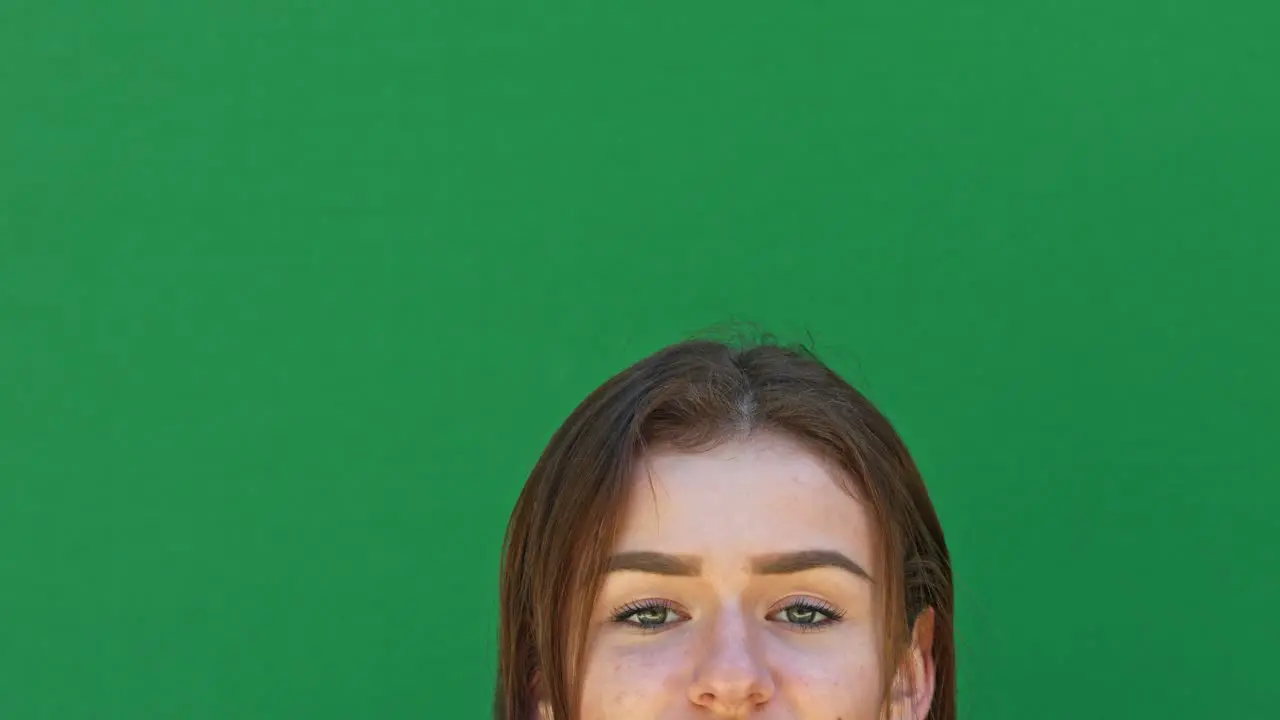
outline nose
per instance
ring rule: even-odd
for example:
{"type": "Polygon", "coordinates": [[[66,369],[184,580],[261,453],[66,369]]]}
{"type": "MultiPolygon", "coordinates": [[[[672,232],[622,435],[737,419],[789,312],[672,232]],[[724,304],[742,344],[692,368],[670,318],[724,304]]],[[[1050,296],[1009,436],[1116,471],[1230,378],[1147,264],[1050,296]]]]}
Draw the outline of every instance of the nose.
{"type": "Polygon", "coordinates": [[[724,612],[708,626],[688,693],[690,701],[696,706],[711,710],[716,717],[731,718],[745,718],[768,702],[774,693],[772,674],[759,647],[759,638],[740,614],[724,612]]]}

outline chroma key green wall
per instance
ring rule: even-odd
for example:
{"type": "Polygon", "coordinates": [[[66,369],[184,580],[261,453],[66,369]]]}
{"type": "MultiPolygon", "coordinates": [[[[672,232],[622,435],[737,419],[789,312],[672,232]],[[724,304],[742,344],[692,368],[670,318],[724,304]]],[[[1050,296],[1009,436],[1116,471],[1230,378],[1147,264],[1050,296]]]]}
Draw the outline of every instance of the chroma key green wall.
{"type": "Polygon", "coordinates": [[[486,718],[495,656],[497,553],[508,510],[545,440],[583,394],[632,360],[709,325],[744,318],[791,340],[812,334],[819,352],[876,400],[898,425],[928,475],[957,561],[963,718],[1258,718],[1270,716],[1280,584],[1271,579],[1280,475],[1276,454],[1280,309],[1280,10],[1265,2],[908,3],[464,2],[243,0],[90,2],[11,0],[0,11],[0,719],[486,718]]]}

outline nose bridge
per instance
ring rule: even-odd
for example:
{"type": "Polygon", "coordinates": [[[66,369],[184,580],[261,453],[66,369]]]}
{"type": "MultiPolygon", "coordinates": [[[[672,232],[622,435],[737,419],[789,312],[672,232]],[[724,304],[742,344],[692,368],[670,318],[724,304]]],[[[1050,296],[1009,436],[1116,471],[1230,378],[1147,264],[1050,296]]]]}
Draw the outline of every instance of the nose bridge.
{"type": "Polygon", "coordinates": [[[709,707],[723,713],[739,713],[766,702],[772,693],[772,682],[763,651],[760,632],[738,605],[725,605],[706,626],[690,695],[695,704],[709,707]]]}
{"type": "Polygon", "coordinates": [[[754,633],[740,605],[734,604],[727,604],[722,607],[709,627],[706,642],[706,660],[714,664],[725,663],[732,665],[742,664],[752,659],[758,644],[758,638],[753,637],[754,633]]]}

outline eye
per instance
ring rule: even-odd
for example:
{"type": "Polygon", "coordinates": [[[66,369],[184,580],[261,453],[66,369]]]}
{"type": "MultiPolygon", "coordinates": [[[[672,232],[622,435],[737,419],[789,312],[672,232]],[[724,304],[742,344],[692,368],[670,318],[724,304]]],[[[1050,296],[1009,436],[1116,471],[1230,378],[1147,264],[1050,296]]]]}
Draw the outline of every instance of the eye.
{"type": "Polygon", "coordinates": [[[688,618],[675,609],[670,602],[659,600],[646,600],[628,604],[614,611],[612,618],[614,622],[631,626],[643,630],[651,631],[662,630],[688,618]]]}
{"type": "Polygon", "coordinates": [[[836,608],[824,602],[814,599],[804,598],[795,600],[769,616],[770,621],[785,623],[803,631],[818,629],[839,622],[844,614],[836,608]]]}

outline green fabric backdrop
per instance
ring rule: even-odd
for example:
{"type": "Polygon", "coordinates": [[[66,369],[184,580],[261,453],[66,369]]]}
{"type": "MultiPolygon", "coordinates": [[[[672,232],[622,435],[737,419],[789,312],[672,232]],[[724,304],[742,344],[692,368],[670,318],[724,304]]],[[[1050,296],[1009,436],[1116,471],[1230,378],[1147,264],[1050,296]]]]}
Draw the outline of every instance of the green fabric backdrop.
{"type": "Polygon", "coordinates": [[[1280,11],[1272,2],[581,2],[10,0],[0,11],[0,719],[485,718],[495,655],[496,561],[506,514],[547,436],[587,391],[632,360],[714,322],[747,319],[792,340],[811,332],[820,353],[881,404],[908,440],[930,480],[957,561],[963,718],[1261,718],[1275,711],[1277,462],[1274,450],[1280,399],[1280,11]]]}

